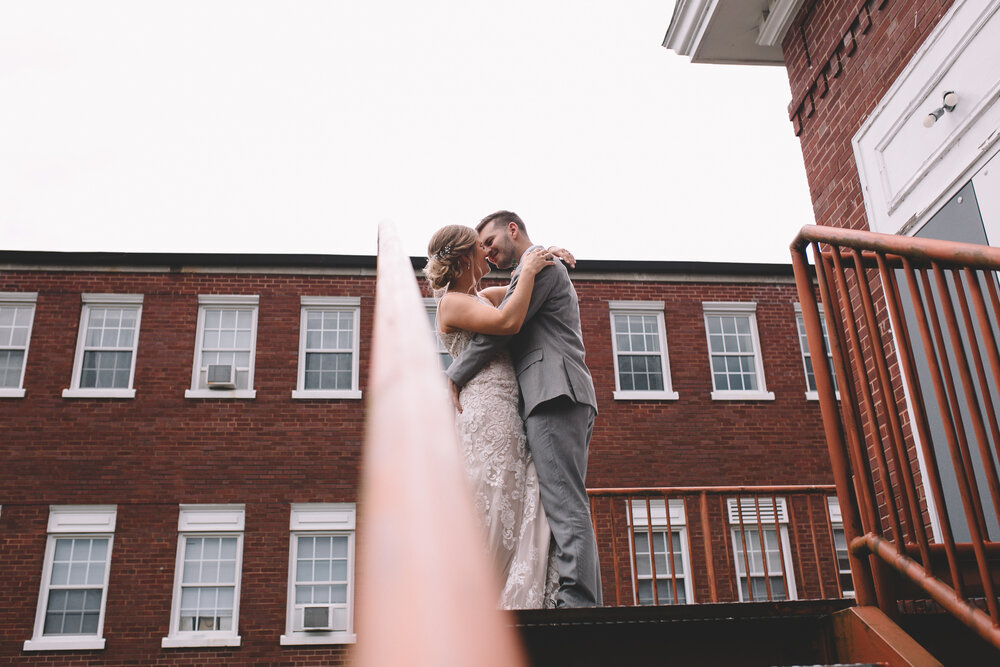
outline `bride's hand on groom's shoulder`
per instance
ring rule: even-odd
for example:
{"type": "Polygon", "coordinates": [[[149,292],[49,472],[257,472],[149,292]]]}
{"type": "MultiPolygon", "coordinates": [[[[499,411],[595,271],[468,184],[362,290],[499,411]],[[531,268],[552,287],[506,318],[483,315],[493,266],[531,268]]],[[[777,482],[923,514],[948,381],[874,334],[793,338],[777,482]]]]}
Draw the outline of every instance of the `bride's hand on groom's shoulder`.
{"type": "Polygon", "coordinates": [[[547,250],[539,248],[527,252],[522,263],[521,271],[522,275],[526,271],[534,275],[540,271],[546,266],[553,265],[555,262],[553,258],[553,254],[547,250]]]}
{"type": "Polygon", "coordinates": [[[574,255],[567,249],[557,246],[551,246],[547,249],[549,253],[558,258],[565,264],[571,268],[575,268],[575,263],[576,263],[574,255]]]}

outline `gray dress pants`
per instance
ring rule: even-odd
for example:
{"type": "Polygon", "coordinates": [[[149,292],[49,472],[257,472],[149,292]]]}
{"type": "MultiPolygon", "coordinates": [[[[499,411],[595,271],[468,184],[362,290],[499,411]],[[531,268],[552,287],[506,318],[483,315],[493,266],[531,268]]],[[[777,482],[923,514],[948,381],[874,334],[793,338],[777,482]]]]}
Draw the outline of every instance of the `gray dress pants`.
{"type": "Polygon", "coordinates": [[[534,459],[539,481],[541,501],[553,534],[559,583],[557,607],[578,607],[601,606],[602,600],[599,562],[585,483],[590,439],[596,412],[591,406],[577,403],[565,396],[538,405],[525,421],[528,446],[534,459]]]}

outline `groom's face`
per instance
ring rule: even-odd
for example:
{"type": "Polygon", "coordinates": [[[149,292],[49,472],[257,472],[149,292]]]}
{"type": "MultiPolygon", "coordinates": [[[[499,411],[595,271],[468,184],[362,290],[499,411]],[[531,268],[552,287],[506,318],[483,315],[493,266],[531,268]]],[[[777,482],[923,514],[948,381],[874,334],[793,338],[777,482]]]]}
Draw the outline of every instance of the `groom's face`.
{"type": "Polygon", "coordinates": [[[479,239],[486,253],[488,261],[498,268],[507,268],[512,266],[516,250],[512,239],[508,231],[508,227],[497,223],[493,223],[483,228],[479,235],[479,239]]]}

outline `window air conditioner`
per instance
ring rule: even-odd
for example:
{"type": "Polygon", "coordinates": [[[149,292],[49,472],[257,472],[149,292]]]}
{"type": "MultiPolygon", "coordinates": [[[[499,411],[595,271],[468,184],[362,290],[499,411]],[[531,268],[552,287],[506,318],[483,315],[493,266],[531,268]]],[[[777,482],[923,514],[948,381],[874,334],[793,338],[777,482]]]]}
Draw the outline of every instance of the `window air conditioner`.
{"type": "Polygon", "coordinates": [[[331,609],[327,606],[308,606],[303,608],[303,630],[310,632],[324,632],[333,630],[330,620],[330,613],[331,609]]]}
{"type": "Polygon", "coordinates": [[[209,365],[207,371],[207,385],[209,389],[235,389],[235,367],[231,365],[209,365]]]}

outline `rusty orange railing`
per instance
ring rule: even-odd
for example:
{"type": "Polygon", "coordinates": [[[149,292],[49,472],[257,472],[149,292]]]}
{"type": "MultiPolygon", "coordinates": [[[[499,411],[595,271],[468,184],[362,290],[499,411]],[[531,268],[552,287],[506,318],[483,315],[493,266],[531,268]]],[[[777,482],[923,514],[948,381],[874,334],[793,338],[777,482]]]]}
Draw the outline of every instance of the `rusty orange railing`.
{"type": "Polygon", "coordinates": [[[1000,435],[997,414],[1000,363],[997,340],[1000,305],[995,271],[1000,267],[1000,248],[824,227],[805,226],[790,247],[810,350],[824,350],[823,325],[828,329],[832,364],[814,363],[818,392],[859,605],[877,604],[892,617],[911,600],[931,598],[999,649],[1000,635],[997,589],[1000,572],[1000,477],[997,472],[1000,435]],[[817,290],[823,307],[821,315],[816,298],[817,290]]]}
{"type": "Polygon", "coordinates": [[[782,486],[750,486],[606,488],[588,490],[603,572],[605,605],[670,604],[829,598],[841,596],[833,531],[828,504],[836,487],[829,485],[786,485],[782,486]]]}
{"type": "Polygon", "coordinates": [[[509,618],[496,609],[499,591],[472,512],[473,504],[465,482],[450,400],[409,258],[403,253],[393,226],[384,223],[380,225],[372,364],[369,377],[358,543],[358,626],[357,664],[367,666],[430,665],[439,666],[490,665],[501,667],[524,664],[524,653],[509,618]]]}

